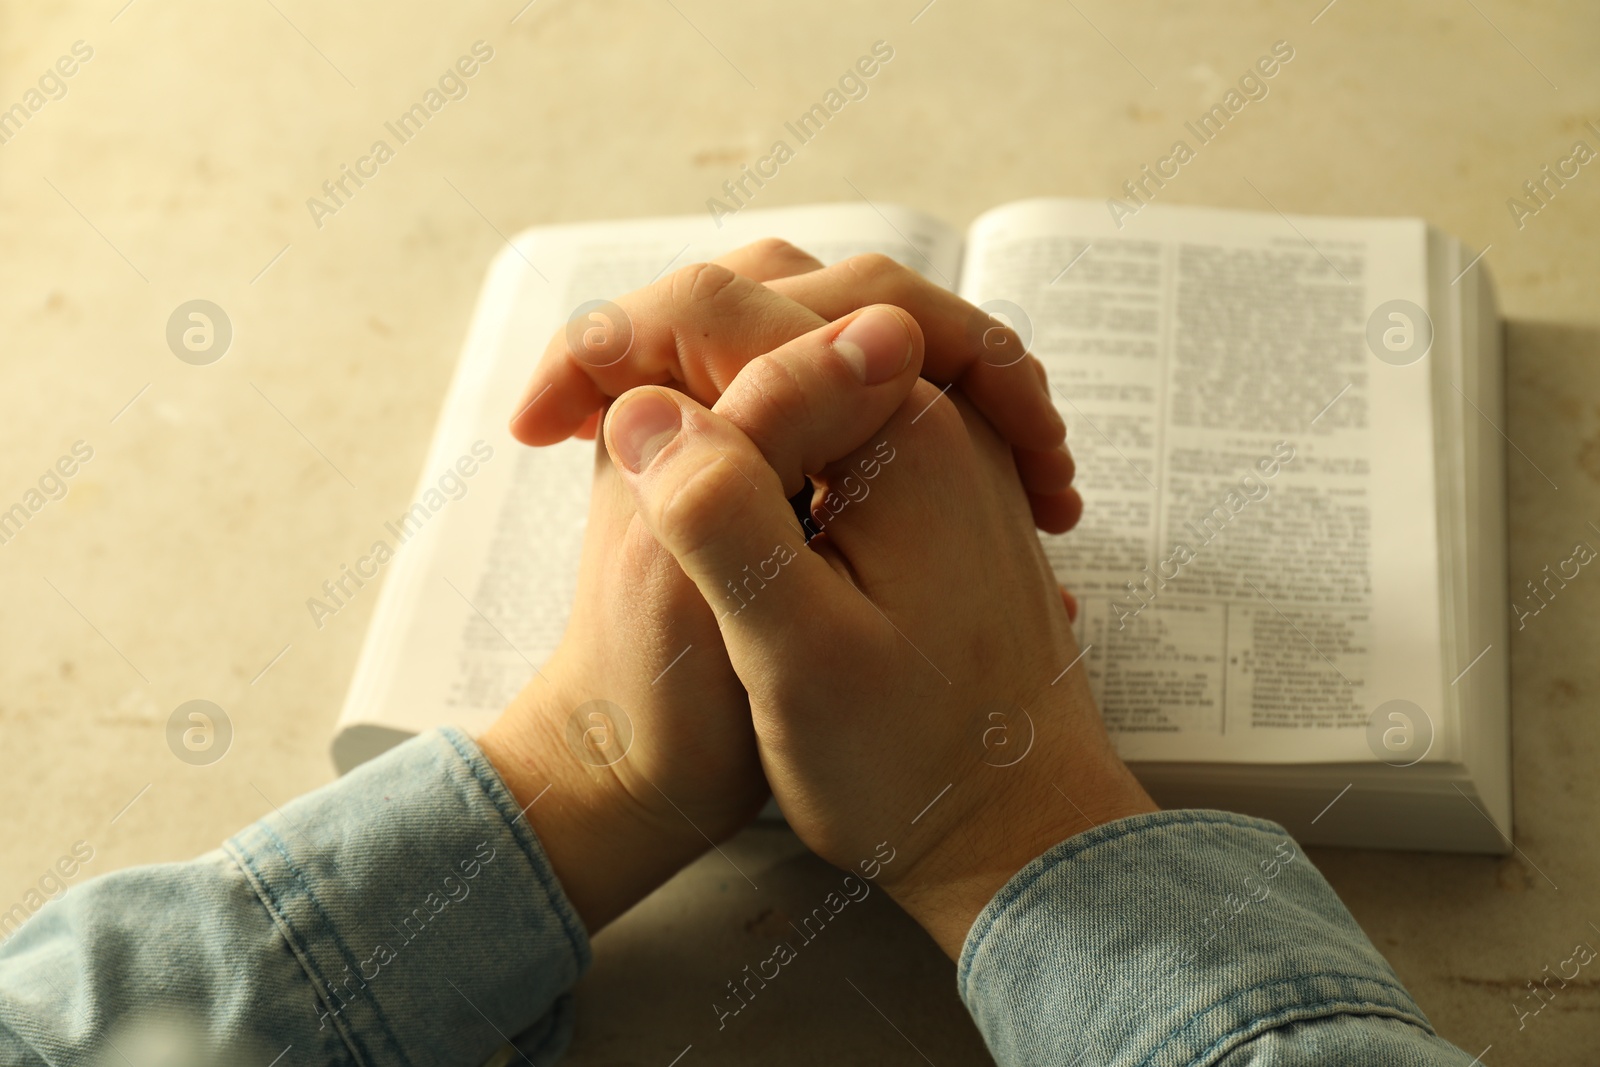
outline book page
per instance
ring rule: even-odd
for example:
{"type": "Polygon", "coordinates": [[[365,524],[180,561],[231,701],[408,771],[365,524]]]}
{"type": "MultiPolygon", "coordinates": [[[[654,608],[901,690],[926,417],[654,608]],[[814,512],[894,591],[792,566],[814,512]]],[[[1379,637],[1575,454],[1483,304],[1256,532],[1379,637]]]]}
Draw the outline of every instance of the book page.
{"type": "Polygon", "coordinates": [[[1099,202],[1030,200],[987,213],[970,229],[961,295],[974,302],[1009,301],[1048,370],[1075,457],[1086,512],[1078,530],[1045,541],[1060,580],[1080,598],[1078,633],[1092,686],[1122,755],[1137,761],[1300,762],[1374,761],[1367,724],[1376,707],[1397,698],[1423,707],[1437,729],[1430,760],[1452,757],[1455,734],[1443,697],[1432,409],[1426,360],[1400,366],[1377,359],[1367,342],[1368,324],[1379,304],[1400,299],[1428,308],[1425,227],[1408,220],[1343,220],[1151,205],[1117,225],[1099,202]]]}
{"type": "Polygon", "coordinates": [[[960,266],[960,234],[930,217],[898,206],[859,204],[745,211],[714,224],[708,215],[546,227],[524,232],[492,264],[412,507],[373,532],[393,556],[334,740],[334,758],[341,771],[422,730],[450,722],[474,732],[486,727],[558,645],[574,598],[596,444],[576,441],[534,450],[513,441],[506,427],[514,406],[549,339],[587,301],[613,299],[689,264],[711,258],[760,237],[781,236],[828,263],[864,252],[881,252],[952,288],[960,266]]]}

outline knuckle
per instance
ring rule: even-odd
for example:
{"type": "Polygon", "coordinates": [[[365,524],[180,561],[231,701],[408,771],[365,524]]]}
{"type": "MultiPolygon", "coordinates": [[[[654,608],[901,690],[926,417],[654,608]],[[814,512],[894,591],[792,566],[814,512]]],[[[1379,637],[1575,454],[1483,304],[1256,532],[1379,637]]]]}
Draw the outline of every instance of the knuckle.
{"type": "Polygon", "coordinates": [[[760,255],[781,255],[798,251],[790,242],[782,238],[769,236],[758,239],[750,243],[747,247],[753,252],[760,255]]]}
{"type": "Polygon", "coordinates": [[[792,432],[795,428],[807,425],[814,408],[814,401],[807,383],[794,365],[782,359],[769,355],[760,357],[743,370],[746,393],[738,406],[739,424],[748,434],[755,433],[792,432]]]}
{"type": "Polygon", "coordinates": [[[841,266],[862,280],[879,281],[896,278],[908,273],[908,269],[891,257],[882,253],[864,253],[847,258],[841,262],[841,266]]]}
{"type": "Polygon", "coordinates": [[[920,276],[896,260],[882,253],[865,253],[850,257],[840,262],[839,269],[874,302],[902,305],[921,281],[920,276]]]}
{"type": "Polygon", "coordinates": [[[770,466],[777,470],[781,480],[789,476],[791,442],[804,440],[822,415],[815,381],[789,361],[769,355],[760,357],[745,368],[738,379],[741,391],[736,403],[727,406],[726,416],[750,438],[770,466]]]}
{"type": "Polygon", "coordinates": [[[734,284],[738,276],[731,270],[719,264],[703,262],[688,265],[677,270],[666,280],[669,303],[674,307],[681,310],[703,302],[714,301],[734,284]]]}
{"type": "Polygon", "coordinates": [[[785,239],[774,237],[766,237],[753,242],[747,247],[753,256],[759,259],[780,262],[802,261],[807,262],[815,262],[812,256],[785,239]]]}
{"type": "Polygon", "coordinates": [[[688,562],[703,554],[723,536],[749,487],[731,461],[713,452],[701,455],[694,469],[682,474],[656,504],[657,527],[671,539],[675,555],[688,562]]]}

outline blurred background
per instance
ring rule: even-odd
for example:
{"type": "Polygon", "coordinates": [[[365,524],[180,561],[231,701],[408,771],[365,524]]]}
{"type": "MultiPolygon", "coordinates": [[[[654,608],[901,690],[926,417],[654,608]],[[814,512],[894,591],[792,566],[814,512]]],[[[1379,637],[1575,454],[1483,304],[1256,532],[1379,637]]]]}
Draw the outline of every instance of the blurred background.
{"type": "MultiPolygon", "coordinates": [[[[136,863],[186,859],[333,774],[326,747],[376,596],[361,597],[319,631],[307,626],[302,594],[364,548],[370,528],[408,503],[487,263],[513,233],[534,224],[699,211],[878,39],[895,52],[869,89],[760,192],[756,204],[898,200],[962,226],[989,206],[1028,196],[1111,197],[1277,40],[1296,53],[1260,100],[1162,191],[1162,202],[1343,215],[1422,216],[1486,253],[1507,320],[1508,434],[1559,489],[1511,465],[1511,576],[1533,576],[1600,518],[1600,162],[1589,163],[1532,217],[1507,205],[1580,140],[1600,151],[1600,7],[1582,2],[1488,0],[1157,3],[920,1],[727,5],[698,0],[475,0],[447,5],[279,0],[0,1],[0,186],[0,506],[10,506],[80,441],[93,457],[0,554],[0,906],[19,899],[75,841],[95,847],[84,877],[136,863]],[[307,205],[477,41],[493,52],[455,98],[332,215],[307,205]],[[227,760],[205,768],[174,760],[164,733],[172,709],[193,698],[224,706],[235,733],[227,760]],[[213,301],[232,323],[226,358],[203,368],[173,358],[167,320],[189,300],[213,301]]],[[[1505,858],[1318,851],[1312,854],[1445,1037],[1490,1063],[1593,1063],[1600,1028],[1600,979],[1581,978],[1520,1029],[1515,1006],[1543,968],[1600,939],[1596,591],[1580,587],[1551,605],[1534,634],[1512,636],[1517,852],[1505,858]]],[[[761,829],[734,843],[767,896],[726,884],[727,867],[696,866],[599,939],[571,1063],[667,1062],[690,1042],[696,1062],[987,1062],[954,992],[953,967],[878,896],[849,932],[806,958],[785,995],[754,1006],[763,1021],[719,1037],[705,1000],[754,955],[773,908],[809,903],[832,876],[781,830],[761,829]]]]}

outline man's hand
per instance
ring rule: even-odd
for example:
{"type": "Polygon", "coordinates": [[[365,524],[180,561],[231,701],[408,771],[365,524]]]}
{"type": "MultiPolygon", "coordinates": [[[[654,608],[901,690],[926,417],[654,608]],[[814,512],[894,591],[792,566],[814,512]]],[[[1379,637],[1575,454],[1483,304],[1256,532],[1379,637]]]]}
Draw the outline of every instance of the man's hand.
{"type": "Polygon", "coordinates": [[[607,334],[600,330],[573,338],[566,329],[556,331],[510,421],[513,435],[529,445],[551,444],[590,430],[606,402],[631,388],[648,384],[672,385],[704,404],[713,404],[749,360],[847,313],[877,302],[901,307],[919,322],[927,341],[923,375],[937,384],[958,387],[1003,433],[1010,446],[1037,525],[1051,533],[1069,530],[1080,517],[1083,503],[1071,485],[1075,469],[1065,443],[1065,427],[1050,398],[1042,364],[1026,353],[1016,334],[955,295],[885,256],[863,254],[828,267],[785,242],[770,239],[741,248],[714,263],[686,266],[654,284],[617,300],[632,328],[607,334]]]}
{"type": "MultiPolygon", "coordinates": [[[[535,828],[569,897],[591,931],[596,931],[709,847],[752,818],[767,795],[744,689],[728,660],[712,609],[637,515],[631,495],[604,449],[599,450],[576,604],[561,647],[480,743],[535,828]]],[[[745,366],[737,395],[728,397],[747,431],[793,471],[816,470],[863,443],[903,402],[922,368],[923,335],[908,315],[891,307],[869,307],[803,335],[745,366]]],[[[671,390],[655,387],[639,398],[630,423],[616,432],[631,456],[646,456],[664,440],[650,413],[677,415],[671,390]]],[[[749,476],[770,485],[771,467],[751,463],[749,476]]],[[[739,468],[726,466],[722,474],[741,481],[739,468]]]]}
{"type": "MultiPolygon", "coordinates": [[[[888,848],[897,857],[882,869],[880,883],[955,957],[975,916],[1016,871],[1052,845],[1099,822],[1154,808],[1113,751],[1091,697],[1061,597],[1029,519],[1029,505],[1005,444],[967,402],[920,381],[892,417],[860,449],[842,449],[823,425],[797,424],[781,435],[750,432],[743,410],[759,386],[739,376],[710,411],[683,394],[651,389],[629,391],[610,408],[605,441],[649,528],[714,606],[734,669],[747,688],[766,777],[791,826],[821,856],[848,869],[888,848]],[[786,499],[809,471],[817,485],[812,518],[824,531],[808,548],[786,499]]],[[[844,400],[818,382],[807,404],[818,411],[844,400]]]]}

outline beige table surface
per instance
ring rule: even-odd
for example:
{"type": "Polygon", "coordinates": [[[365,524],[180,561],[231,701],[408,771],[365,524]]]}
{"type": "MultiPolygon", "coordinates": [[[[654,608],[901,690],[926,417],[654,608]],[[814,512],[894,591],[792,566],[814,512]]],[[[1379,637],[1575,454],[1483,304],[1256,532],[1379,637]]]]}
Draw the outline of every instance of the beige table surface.
{"type": "MultiPolygon", "coordinates": [[[[1471,0],[1198,4],[904,2],[718,5],[698,0],[516,0],[424,6],[301,0],[37,2],[0,2],[0,107],[9,106],[79,39],[94,55],[0,152],[0,501],[9,506],[80,438],[95,457],[0,555],[0,909],[17,900],[75,840],[94,843],[89,873],[192,856],[284,800],[332,778],[326,744],[373,605],[368,594],[318,632],[307,627],[303,599],[410,495],[485,265],[507,234],[532,224],[697,210],[879,38],[896,49],[865,101],[852,105],[760,194],[761,205],[855,199],[847,178],[869,197],[918,205],[961,225],[997,202],[1033,195],[1110,196],[1278,39],[1297,55],[1247,111],[1161,194],[1165,201],[1313,213],[1425,216],[1488,252],[1507,318],[1513,586],[1597,536],[1600,471],[1600,163],[1589,165],[1519,231],[1505,201],[1580,138],[1600,148],[1600,15],[1592,4],[1471,0]],[[304,203],[478,38],[495,51],[469,88],[319,230],[304,203]],[[238,734],[225,761],[204,769],[174,759],[163,733],[173,707],[198,696],[226,707],[238,734]],[[237,333],[226,359],[206,368],[178,362],[163,336],[172,309],[196,297],[224,306],[237,333]]],[[[1598,576],[1586,572],[1512,640],[1517,854],[1502,859],[1322,851],[1314,856],[1444,1035],[1490,1063],[1594,1063],[1600,1038],[1600,975],[1584,975],[1520,1030],[1514,1009],[1527,981],[1600,934],[1598,576]]],[[[572,1061],[585,1064],[707,1062],[979,1063],[986,1057],[953,992],[952,966],[877,896],[720,1035],[709,1004],[717,989],[770,942],[765,926],[813,901],[830,875],[783,831],[748,832],[730,847],[761,888],[755,892],[715,857],[694,867],[599,939],[572,1061]]]]}

